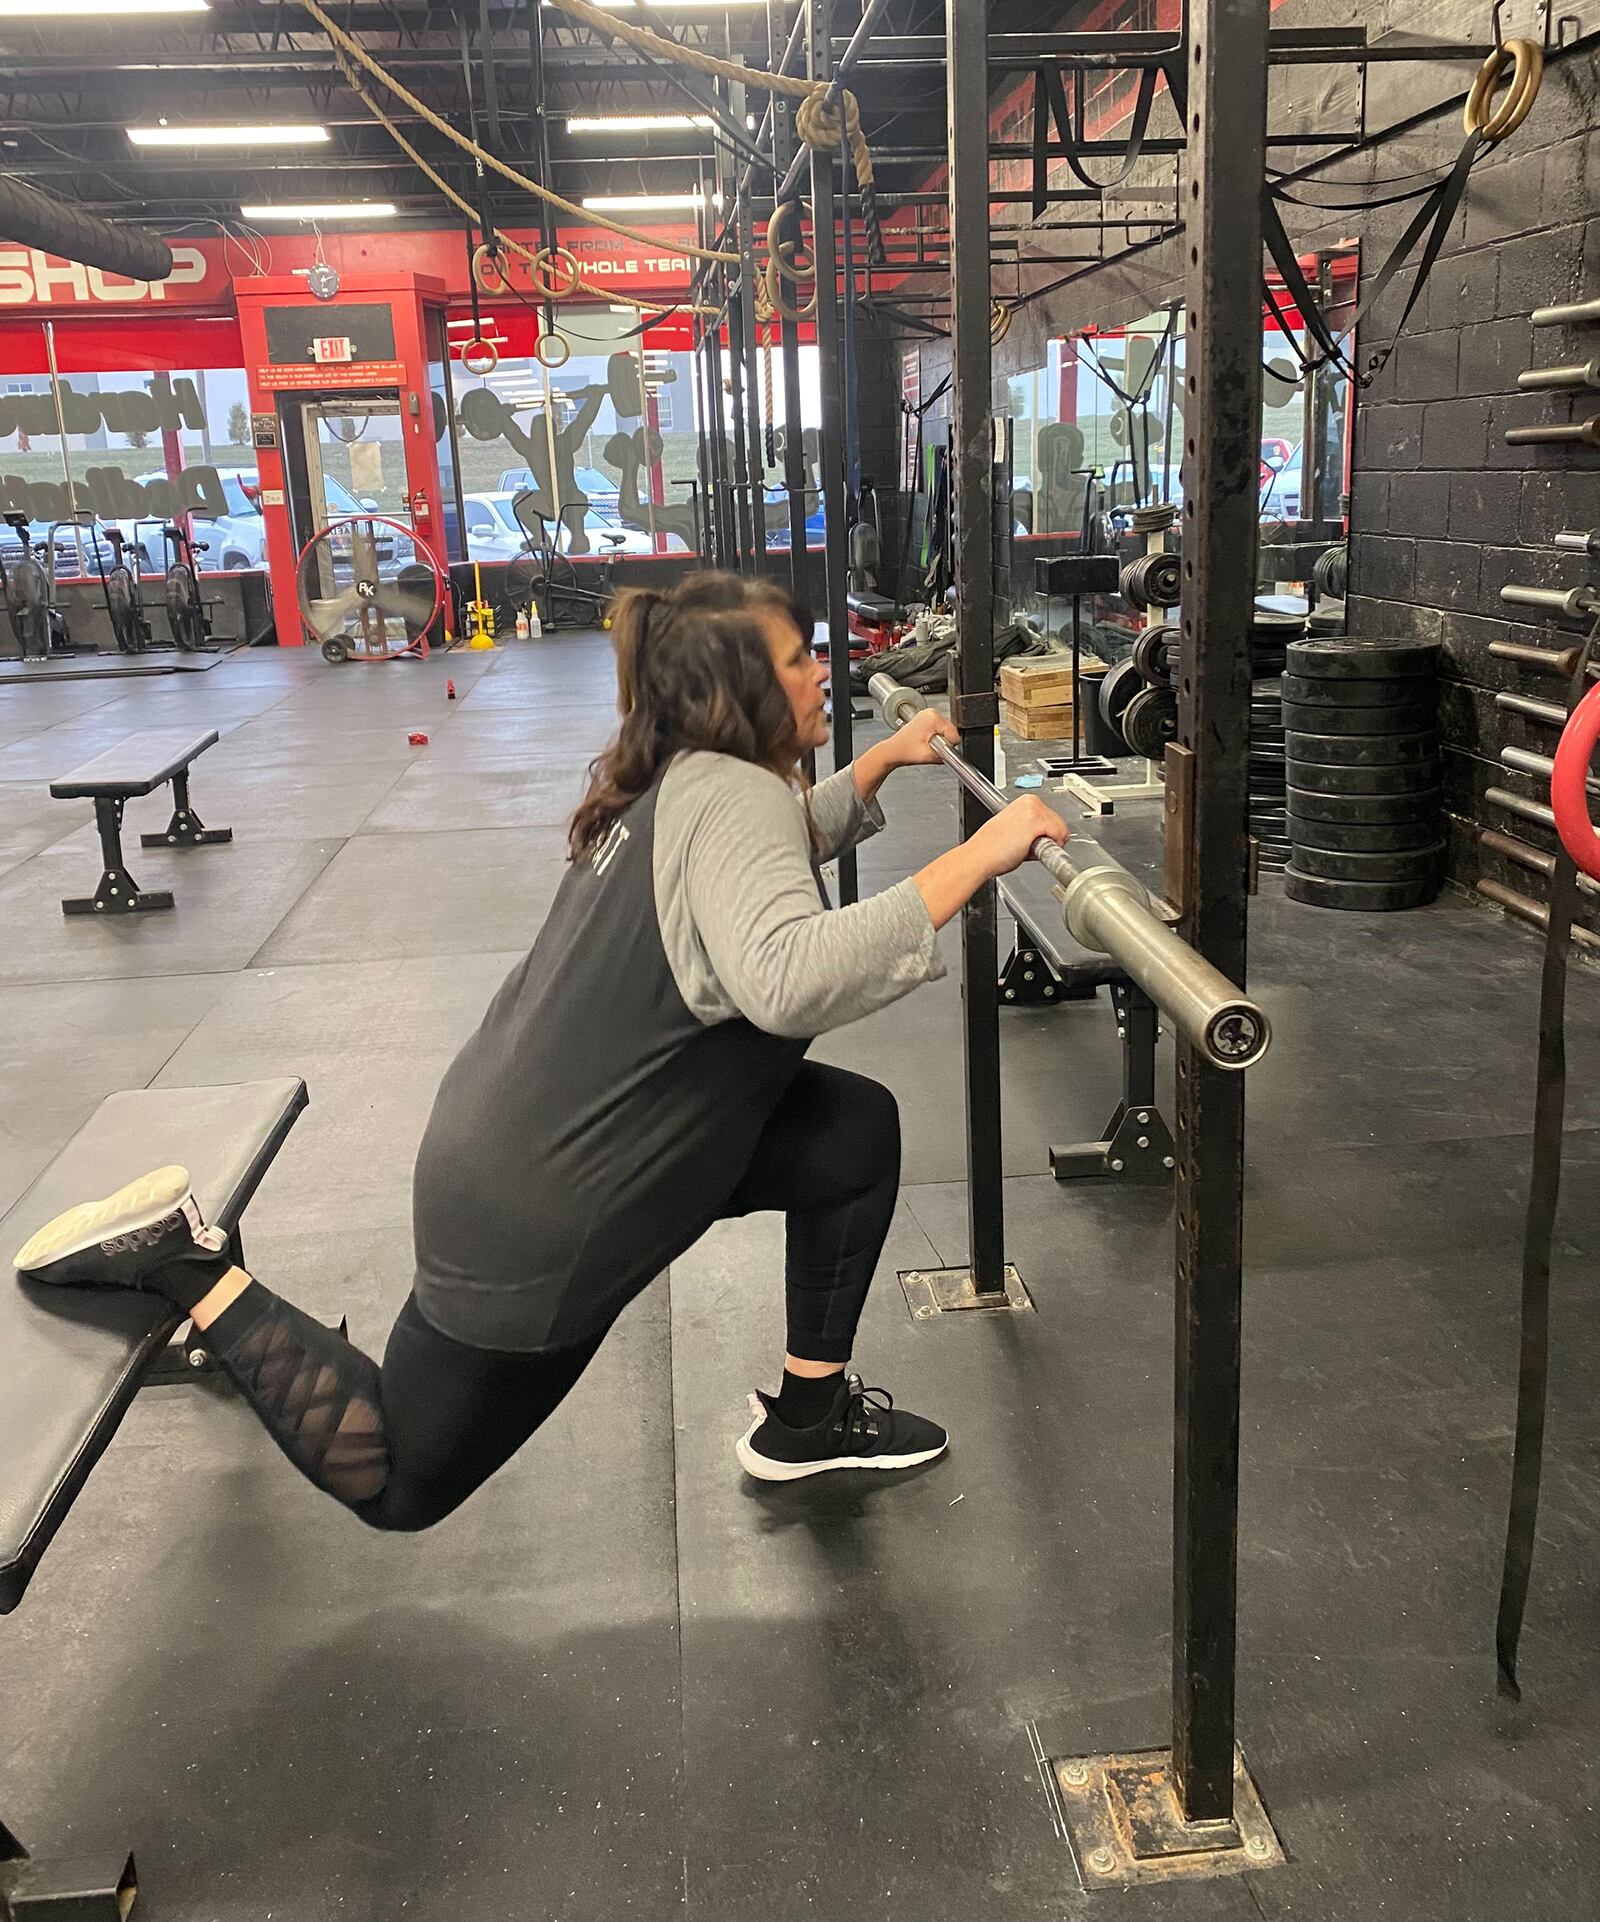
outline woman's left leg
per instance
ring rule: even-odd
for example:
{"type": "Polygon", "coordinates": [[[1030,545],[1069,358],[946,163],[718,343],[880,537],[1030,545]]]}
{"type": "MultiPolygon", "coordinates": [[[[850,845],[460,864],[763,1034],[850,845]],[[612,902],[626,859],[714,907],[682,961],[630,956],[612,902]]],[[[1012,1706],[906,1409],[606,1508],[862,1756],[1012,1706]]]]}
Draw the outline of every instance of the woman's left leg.
{"type": "Polygon", "coordinates": [[[752,1426],[737,1447],[746,1471],[765,1479],[792,1479],[841,1466],[902,1467],[933,1458],[947,1445],[943,1429],[906,1412],[847,1372],[861,1313],[882,1251],[899,1191],[900,1121],[894,1096],[879,1083],[839,1068],[805,1062],[764,1128],[750,1163],[722,1212],[727,1218],[770,1209],[786,1213],[786,1350],[779,1396],[752,1396],[752,1426]]]}

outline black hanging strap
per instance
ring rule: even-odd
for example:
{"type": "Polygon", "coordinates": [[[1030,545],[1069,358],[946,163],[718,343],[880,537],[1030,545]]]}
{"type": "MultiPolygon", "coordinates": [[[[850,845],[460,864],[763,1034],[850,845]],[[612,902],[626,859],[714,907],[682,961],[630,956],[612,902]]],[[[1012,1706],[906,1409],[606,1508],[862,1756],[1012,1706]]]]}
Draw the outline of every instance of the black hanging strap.
{"type": "MultiPolygon", "coordinates": [[[[1518,1393],[1511,1489],[1496,1636],[1499,1689],[1513,1700],[1521,1699],[1516,1670],[1519,1640],[1529,1591],[1538,1515],[1547,1393],[1551,1260],[1561,1173],[1566,1082],[1565,1013],[1567,962],[1572,923],[1578,903],[1576,871],[1570,856],[1558,846],[1550,892],[1541,988],[1532,1159],[1524,1236],[1518,1393]]],[[[1568,691],[1567,710],[1570,714],[1587,687],[1587,669],[1598,628],[1584,645],[1568,691]]]]}
{"type": "Polygon", "coordinates": [[[1154,66],[1145,67],[1141,72],[1127,143],[1115,175],[1103,182],[1092,177],[1083,163],[1079,136],[1086,120],[1082,73],[1076,76],[1077,131],[1060,68],[1042,64],[1035,74],[1032,144],[1033,176],[1032,216],[1039,219],[1048,205],[1049,132],[1052,120],[1069,166],[1082,184],[1100,195],[1113,189],[1127,179],[1140,157],[1147,131],[1158,71],[1154,66]]]}
{"type": "MultiPolygon", "coordinates": [[[[1469,133],[1449,174],[1428,191],[1413,218],[1385,260],[1349,322],[1350,332],[1378,301],[1425,232],[1427,236],[1409,295],[1388,346],[1368,358],[1364,381],[1381,368],[1392,352],[1433,268],[1465,192],[1468,176],[1483,144],[1481,133],[1469,133]]],[[[1354,375],[1355,370],[1312,294],[1278,214],[1271,186],[1264,189],[1262,206],[1263,238],[1289,295],[1319,350],[1315,357],[1300,356],[1307,368],[1334,361],[1354,375]]],[[[1269,288],[1268,299],[1282,326],[1285,319],[1269,288]]]]}

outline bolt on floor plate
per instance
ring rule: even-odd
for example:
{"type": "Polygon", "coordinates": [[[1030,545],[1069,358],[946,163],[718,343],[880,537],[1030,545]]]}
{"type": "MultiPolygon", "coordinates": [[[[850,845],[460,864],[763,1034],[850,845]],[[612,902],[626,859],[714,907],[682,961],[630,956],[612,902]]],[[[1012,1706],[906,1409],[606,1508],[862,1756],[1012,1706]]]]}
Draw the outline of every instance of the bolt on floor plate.
{"type": "Polygon", "coordinates": [[[1034,1312],[1034,1304],[1016,1268],[1008,1263],[1004,1270],[1004,1295],[980,1295],[975,1291],[970,1267],[900,1271],[899,1280],[913,1319],[921,1322],[948,1312],[991,1313],[1034,1312]]]}
{"type": "Polygon", "coordinates": [[[1050,1763],[1069,1840],[1085,1890],[1129,1884],[1206,1879],[1281,1865],[1286,1857],[1239,1749],[1234,1752],[1234,1820],[1188,1824],[1183,1818],[1173,1780],[1171,1750],[1160,1749],[1054,1760],[1050,1763]]]}

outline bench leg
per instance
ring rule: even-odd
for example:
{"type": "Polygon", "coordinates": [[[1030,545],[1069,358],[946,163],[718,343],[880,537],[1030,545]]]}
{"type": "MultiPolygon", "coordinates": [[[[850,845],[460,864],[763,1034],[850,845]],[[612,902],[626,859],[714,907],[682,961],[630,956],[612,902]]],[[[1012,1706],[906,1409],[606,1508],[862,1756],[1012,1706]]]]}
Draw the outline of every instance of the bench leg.
{"type": "Polygon", "coordinates": [[[1060,1001],[1094,999],[1097,991],[1094,985],[1071,980],[1061,975],[1040,950],[1030,945],[1019,929],[1012,951],[1003,965],[999,977],[999,992],[1002,1003],[1013,1006],[1054,1004],[1060,1001]]]}
{"type": "Polygon", "coordinates": [[[121,828],[124,806],[123,800],[100,797],[95,800],[96,818],[101,844],[104,868],[99,886],[92,897],[63,898],[62,907],[64,914],[138,913],[173,908],[174,898],[170,891],[142,892],[125,868],[121,842],[121,828]]]}
{"type": "Polygon", "coordinates": [[[124,1922],[137,1899],[137,1872],[133,1856],[118,1849],[45,1861],[33,1858],[4,1823],[0,1821],[0,1913],[18,1922],[124,1922]]]}
{"type": "Polygon", "coordinates": [[[1106,1126],[1103,1138],[1097,1142],[1051,1147],[1051,1171],[1058,1180],[1089,1179],[1115,1176],[1126,1179],[1161,1180],[1169,1178],[1175,1159],[1170,1131],[1155,1105],[1155,1054],[1159,1025],[1158,1011],[1141,990],[1129,984],[1113,986],[1112,998],[1123,1048],[1123,1095],[1106,1126]]]}
{"type": "Polygon", "coordinates": [[[191,847],[232,842],[232,828],[207,829],[191,806],[189,794],[189,771],[185,769],[175,776],[172,782],[174,811],[165,832],[141,834],[141,845],[147,847],[191,847]]]}

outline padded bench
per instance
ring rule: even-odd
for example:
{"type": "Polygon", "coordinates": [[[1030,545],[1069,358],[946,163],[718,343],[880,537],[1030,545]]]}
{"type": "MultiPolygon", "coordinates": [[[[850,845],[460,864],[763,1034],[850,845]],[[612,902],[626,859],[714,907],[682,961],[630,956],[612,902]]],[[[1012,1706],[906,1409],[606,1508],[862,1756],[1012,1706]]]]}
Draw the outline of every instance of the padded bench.
{"type": "Polygon", "coordinates": [[[62,899],[64,914],[149,912],[173,907],[171,891],[142,892],[125,868],[121,844],[121,827],[126,801],[153,793],[170,782],[175,809],[165,832],[141,835],[141,846],[189,848],[232,841],[232,829],[207,829],[190,806],[189,770],[193,762],[220,738],[216,729],[198,735],[176,730],[153,730],[136,734],[49,785],[53,798],[93,800],[105,868],[94,896],[62,899]]]}
{"type": "MultiPolygon", "coordinates": [[[[110,1095],[0,1222],[0,1615],[16,1609],[48,1546],[140,1388],[157,1377],[182,1316],[153,1293],[56,1289],[19,1280],[11,1268],[12,1255],[46,1221],[73,1204],[111,1192],[156,1165],[174,1161],[187,1167],[205,1217],[229,1234],[235,1258],[242,1261],[241,1215],[308,1100],[303,1080],[286,1078],[198,1089],[158,1088],[110,1095]]],[[[0,1820],[0,1916],[125,1917],[134,1886],[132,1857],[122,1854],[47,1864],[31,1859],[0,1820]]]]}
{"type": "Polygon", "coordinates": [[[1110,957],[1086,955],[1067,934],[1054,885],[1041,865],[1029,861],[999,883],[999,900],[1016,924],[1019,933],[998,980],[1003,1005],[1040,1005],[1095,998],[1099,986],[1109,986],[1122,1049],[1123,1093],[1097,1141],[1050,1147],[1051,1170],[1058,1180],[1101,1178],[1167,1180],[1175,1160],[1171,1134],[1156,1105],[1155,1052],[1160,1030],[1157,1008],[1110,957]]]}

